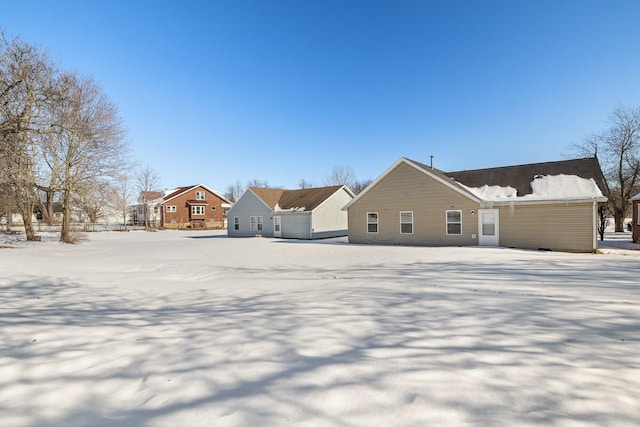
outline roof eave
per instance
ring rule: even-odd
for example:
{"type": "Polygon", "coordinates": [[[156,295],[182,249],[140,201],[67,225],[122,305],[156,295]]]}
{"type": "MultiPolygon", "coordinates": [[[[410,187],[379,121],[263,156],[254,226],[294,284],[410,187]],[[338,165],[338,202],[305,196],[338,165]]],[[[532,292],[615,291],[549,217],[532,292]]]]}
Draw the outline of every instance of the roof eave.
{"type": "Polygon", "coordinates": [[[607,202],[607,198],[603,196],[596,196],[598,197],[583,198],[585,197],[575,198],[568,198],[546,199],[523,199],[499,200],[483,200],[482,204],[489,204],[501,206],[518,205],[543,204],[575,203],[596,202],[600,203],[607,202]]]}

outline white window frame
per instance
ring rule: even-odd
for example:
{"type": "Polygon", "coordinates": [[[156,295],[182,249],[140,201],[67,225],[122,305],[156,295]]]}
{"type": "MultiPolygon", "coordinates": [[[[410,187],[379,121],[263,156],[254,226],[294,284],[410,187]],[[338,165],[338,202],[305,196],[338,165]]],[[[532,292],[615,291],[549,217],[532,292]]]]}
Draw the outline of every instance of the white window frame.
{"type": "Polygon", "coordinates": [[[450,210],[446,210],[445,218],[446,224],[446,235],[458,235],[456,236],[462,235],[462,210],[452,209],[450,210]],[[459,215],[460,220],[458,221],[449,221],[449,213],[454,213],[452,212],[457,212],[459,215]],[[460,229],[458,233],[453,233],[449,232],[449,226],[452,225],[459,225],[460,229]]]}
{"type": "Polygon", "coordinates": [[[196,200],[205,200],[205,192],[203,191],[197,191],[195,192],[196,196],[196,200]]]}
{"type": "Polygon", "coordinates": [[[216,211],[216,206],[215,205],[211,207],[212,212],[213,211],[216,211]]]}
{"type": "Polygon", "coordinates": [[[413,211],[400,211],[400,234],[413,234],[414,230],[413,217],[413,211]],[[403,214],[410,214],[411,218],[410,217],[411,221],[409,222],[403,221],[403,214]],[[409,232],[404,232],[403,229],[403,225],[407,225],[408,224],[412,225],[411,226],[411,231],[409,232]]]}
{"type": "Polygon", "coordinates": [[[366,221],[367,233],[376,234],[378,233],[379,229],[379,216],[378,212],[367,212],[366,221]],[[375,222],[371,222],[370,219],[370,215],[375,215],[375,222]],[[369,225],[375,225],[375,231],[370,231],[369,225]]]}
{"type": "Polygon", "coordinates": [[[234,217],[234,228],[235,230],[239,230],[240,225],[240,221],[238,216],[234,217]]]}
{"type": "Polygon", "coordinates": [[[191,209],[192,215],[205,215],[205,206],[199,205],[195,205],[197,206],[191,206],[191,209]]]}
{"type": "Polygon", "coordinates": [[[250,219],[250,230],[252,231],[256,231],[261,232],[263,229],[263,217],[261,216],[251,216],[250,219]]]}
{"type": "Polygon", "coordinates": [[[177,212],[177,207],[173,205],[167,205],[165,209],[166,212],[169,213],[173,213],[177,212]]]}

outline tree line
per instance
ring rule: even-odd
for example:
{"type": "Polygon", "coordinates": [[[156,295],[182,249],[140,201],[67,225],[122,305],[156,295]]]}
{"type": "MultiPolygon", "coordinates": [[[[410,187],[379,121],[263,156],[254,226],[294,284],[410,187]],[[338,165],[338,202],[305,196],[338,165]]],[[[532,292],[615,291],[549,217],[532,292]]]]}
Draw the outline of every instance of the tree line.
{"type": "MultiPolygon", "coordinates": [[[[329,174],[323,180],[322,185],[328,186],[339,185],[345,185],[351,189],[356,195],[366,188],[373,181],[370,179],[358,179],[350,166],[334,166],[329,174]]],[[[249,187],[259,187],[263,188],[270,187],[267,180],[253,179],[244,184],[239,180],[225,188],[224,197],[233,202],[237,201],[244,191],[249,187]]],[[[298,183],[298,189],[312,188],[316,185],[312,182],[302,178],[298,183]]],[[[271,188],[283,188],[279,186],[271,186],[271,188]]]]}
{"type": "MultiPolygon", "coordinates": [[[[4,203],[15,208],[22,218],[27,240],[36,240],[32,215],[37,204],[41,204],[43,215],[52,217],[54,201],[59,200],[62,206],[62,221],[60,241],[70,243],[74,239],[71,227],[72,206],[81,206],[90,215],[105,204],[104,198],[114,199],[118,181],[122,184],[124,173],[131,165],[123,123],[115,106],[92,78],[58,68],[42,48],[23,42],[19,38],[9,39],[0,30],[0,191],[4,203]],[[104,193],[108,189],[113,193],[108,195],[104,193]]],[[[125,190],[121,202],[126,205],[128,196],[125,190]]]]}

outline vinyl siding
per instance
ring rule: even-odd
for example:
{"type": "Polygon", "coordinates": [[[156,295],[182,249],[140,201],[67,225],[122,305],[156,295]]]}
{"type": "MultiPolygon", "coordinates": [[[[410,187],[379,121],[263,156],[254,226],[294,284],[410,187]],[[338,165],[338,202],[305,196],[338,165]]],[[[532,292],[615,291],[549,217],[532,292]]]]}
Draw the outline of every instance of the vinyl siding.
{"type": "Polygon", "coordinates": [[[545,249],[578,252],[590,252],[595,250],[594,246],[595,220],[593,202],[583,203],[565,203],[530,205],[500,206],[500,246],[533,249],[545,249]]]}
{"type": "Polygon", "coordinates": [[[343,236],[347,236],[348,220],[348,216],[347,212],[341,209],[352,200],[351,196],[346,190],[342,189],[335,193],[313,211],[312,218],[312,238],[321,238],[343,236]]]}
{"type": "Polygon", "coordinates": [[[266,206],[252,191],[248,190],[243,194],[229,211],[227,216],[228,222],[227,233],[229,237],[252,237],[259,233],[251,230],[250,220],[251,216],[263,216],[263,229],[261,235],[267,237],[273,237],[273,221],[270,207],[266,206]],[[235,230],[234,221],[235,216],[239,218],[240,230],[235,230]]]}
{"type": "Polygon", "coordinates": [[[311,212],[303,212],[301,213],[285,213],[281,215],[281,222],[282,238],[306,239],[310,239],[310,228],[311,212]]]}
{"type": "Polygon", "coordinates": [[[348,211],[349,242],[356,243],[398,244],[409,245],[478,245],[477,234],[478,228],[477,217],[478,203],[405,163],[401,163],[350,207],[348,211]],[[462,235],[446,235],[446,210],[462,210],[462,235]],[[413,234],[400,234],[400,211],[413,211],[413,234]],[[367,233],[367,212],[378,212],[378,233],[367,233]]]}

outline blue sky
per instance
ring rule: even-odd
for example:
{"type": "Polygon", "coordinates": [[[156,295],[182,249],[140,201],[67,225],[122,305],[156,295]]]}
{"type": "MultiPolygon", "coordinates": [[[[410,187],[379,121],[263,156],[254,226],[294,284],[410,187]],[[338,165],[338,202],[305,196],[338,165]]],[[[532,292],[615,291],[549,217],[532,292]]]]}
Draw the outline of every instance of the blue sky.
{"type": "Polygon", "coordinates": [[[579,0],[489,1],[367,1],[239,0],[217,1],[28,1],[3,3],[0,26],[9,35],[46,48],[61,67],[92,76],[120,109],[136,159],[155,168],[164,188],[201,183],[221,191],[237,180],[261,179],[271,184],[295,189],[301,178],[320,186],[335,166],[350,167],[359,179],[375,178],[402,156],[428,163],[433,154],[435,167],[450,171],[565,159],[568,146],[601,129],[614,105],[640,105],[640,2],[579,0]]]}

